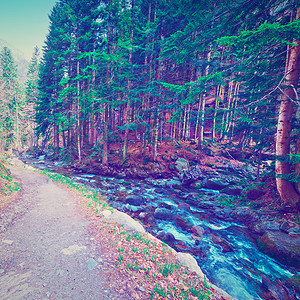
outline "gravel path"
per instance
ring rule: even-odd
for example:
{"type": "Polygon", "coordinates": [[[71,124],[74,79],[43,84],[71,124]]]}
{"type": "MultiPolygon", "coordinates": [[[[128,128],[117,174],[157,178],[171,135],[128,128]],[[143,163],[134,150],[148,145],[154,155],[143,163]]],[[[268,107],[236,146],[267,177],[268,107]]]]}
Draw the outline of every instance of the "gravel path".
{"type": "Polygon", "coordinates": [[[105,263],[105,256],[101,255],[93,242],[93,238],[88,231],[89,221],[82,212],[78,199],[48,178],[20,168],[11,168],[12,174],[20,183],[22,189],[21,198],[17,203],[12,204],[14,211],[11,207],[1,215],[0,226],[0,299],[56,299],[122,299],[115,292],[110,289],[109,281],[105,276],[102,267],[105,263]]]}

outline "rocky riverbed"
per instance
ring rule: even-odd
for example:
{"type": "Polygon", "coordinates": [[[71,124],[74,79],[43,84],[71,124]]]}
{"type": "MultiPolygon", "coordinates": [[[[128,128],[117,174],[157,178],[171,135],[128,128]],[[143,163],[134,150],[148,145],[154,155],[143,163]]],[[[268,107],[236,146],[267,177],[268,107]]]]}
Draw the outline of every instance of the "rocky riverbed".
{"type": "Polygon", "coordinates": [[[43,156],[36,159],[30,158],[25,159],[39,167],[61,172],[68,175],[78,182],[85,184],[105,195],[112,206],[140,220],[148,231],[166,242],[178,251],[188,252],[194,255],[206,276],[214,283],[238,299],[268,299],[272,297],[276,299],[296,299],[299,279],[300,261],[300,229],[298,224],[287,219],[279,217],[277,211],[262,209],[257,204],[255,208],[246,206],[235,207],[233,198],[245,194],[249,201],[258,199],[264,191],[256,187],[251,188],[251,184],[255,182],[256,170],[248,166],[239,167],[223,166],[207,171],[201,170],[198,166],[190,167],[184,159],[177,158],[174,163],[177,170],[177,176],[167,179],[148,177],[137,180],[133,174],[126,174],[123,170],[119,170],[115,177],[105,177],[98,174],[102,172],[87,173],[82,169],[69,168],[60,162],[48,161],[43,156]]]}

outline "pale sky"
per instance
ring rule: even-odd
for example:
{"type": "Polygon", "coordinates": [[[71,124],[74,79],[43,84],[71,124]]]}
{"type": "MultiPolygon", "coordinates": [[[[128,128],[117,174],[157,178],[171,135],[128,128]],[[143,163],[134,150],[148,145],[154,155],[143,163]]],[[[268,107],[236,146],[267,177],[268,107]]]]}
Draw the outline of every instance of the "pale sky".
{"type": "Polygon", "coordinates": [[[57,0],[0,0],[0,39],[6,41],[10,46],[15,48],[24,53],[24,57],[28,60],[31,59],[34,47],[37,46],[42,49],[49,27],[49,19],[48,17],[53,7],[57,0]]]}

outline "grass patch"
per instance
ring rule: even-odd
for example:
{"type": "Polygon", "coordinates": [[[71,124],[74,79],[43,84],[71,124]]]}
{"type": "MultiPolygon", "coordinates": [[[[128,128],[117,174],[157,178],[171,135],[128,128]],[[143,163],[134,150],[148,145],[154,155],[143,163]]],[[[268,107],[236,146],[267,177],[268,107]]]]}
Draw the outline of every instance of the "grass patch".
{"type": "Polygon", "coordinates": [[[3,163],[4,162],[0,162],[0,208],[4,207],[14,200],[17,193],[20,189],[20,187],[18,183],[12,176],[10,170],[5,167],[3,163]]]}

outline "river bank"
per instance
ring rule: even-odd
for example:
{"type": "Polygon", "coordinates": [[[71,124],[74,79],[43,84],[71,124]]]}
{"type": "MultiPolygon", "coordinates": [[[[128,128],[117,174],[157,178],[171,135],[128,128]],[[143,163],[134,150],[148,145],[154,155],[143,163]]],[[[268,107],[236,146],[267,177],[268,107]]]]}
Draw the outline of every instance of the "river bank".
{"type": "MultiPolygon", "coordinates": [[[[146,178],[140,181],[136,179],[105,177],[89,173],[85,173],[81,170],[74,170],[74,166],[68,167],[57,161],[46,161],[44,157],[40,157],[34,162],[42,168],[53,169],[68,175],[79,182],[84,183],[104,194],[112,206],[140,220],[148,231],[165,241],[177,251],[188,252],[195,256],[200,266],[211,265],[205,272],[211,280],[225,290],[231,287],[235,290],[256,289],[262,299],[268,299],[266,295],[273,292],[282,294],[282,299],[290,299],[285,296],[294,291],[296,284],[290,285],[293,275],[297,275],[297,266],[298,256],[294,252],[297,244],[299,225],[291,219],[292,212],[279,215],[276,207],[272,210],[263,206],[236,206],[237,201],[232,201],[239,197],[242,203],[241,195],[227,194],[221,191],[227,187],[212,190],[212,187],[220,187],[222,182],[228,185],[226,178],[254,178],[255,172],[247,167],[246,171],[235,167],[236,173],[231,167],[216,168],[211,172],[207,171],[210,176],[191,181],[187,185],[181,177],[165,179],[146,178]],[[255,255],[245,255],[246,248],[257,249],[258,244],[262,250],[264,243],[271,244],[269,255],[279,259],[285,256],[284,265],[274,267],[273,262],[261,257],[261,251],[255,250],[255,255]],[[288,250],[274,247],[272,239],[277,238],[277,245],[282,244],[282,235],[294,242],[288,250]],[[233,260],[235,261],[237,274],[228,273],[233,260]],[[225,268],[221,261],[225,259],[231,261],[225,268]],[[195,185],[200,181],[209,185],[205,187],[195,185]],[[222,282],[224,276],[231,280],[226,283],[222,282]],[[254,289],[252,281],[257,281],[254,289]],[[226,174],[229,168],[232,172],[226,174]],[[242,236],[241,241],[236,237],[242,236]],[[218,268],[214,270],[216,263],[218,268]],[[246,286],[242,287],[246,281],[246,286]]],[[[247,294],[243,296],[242,294],[235,296],[239,299],[251,299],[247,294]]]]}

